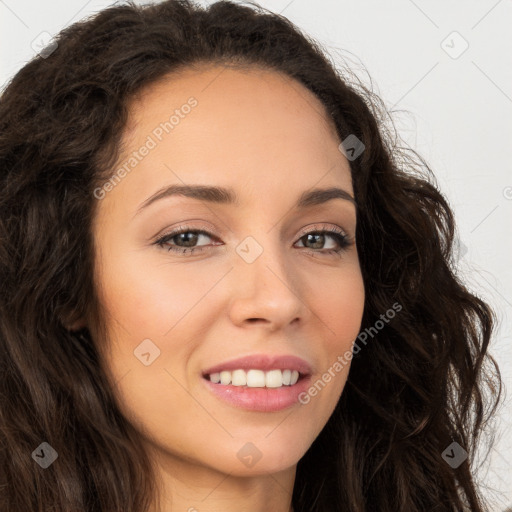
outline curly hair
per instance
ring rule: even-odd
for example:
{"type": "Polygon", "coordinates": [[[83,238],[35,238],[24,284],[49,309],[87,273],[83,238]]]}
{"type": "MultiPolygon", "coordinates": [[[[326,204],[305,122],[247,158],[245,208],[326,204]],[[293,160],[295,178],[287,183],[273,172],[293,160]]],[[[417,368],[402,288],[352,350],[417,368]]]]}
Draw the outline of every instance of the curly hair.
{"type": "Polygon", "coordinates": [[[456,271],[454,216],[426,162],[413,150],[401,146],[383,101],[349,70],[336,65],[323,49],[288,20],[253,3],[246,6],[220,0],[204,9],[187,0],[168,0],[155,5],[116,4],[59,32],[51,53],[34,57],[6,85],[0,99],[0,342],[0,511],[144,512],[155,499],[154,473],[136,430],[118,410],[96,338],[88,328],[68,329],[75,319],[85,316],[99,333],[105,325],[94,277],[94,240],[91,227],[98,203],[93,191],[112,174],[128,117],[129,101],[146,86],[203,62],[235,67],[258,66],[285,73],[315,93],[333,119],[340,141],[353,134],[366,146],[362,155],[349,162],[357,206],[357,248],[366,292],[362,328],[371,328],[394,302],[402,306],[400,313],[354,357],[345,388],[328,422],[298,464],[292,500],[294,512],[358,511],[401,512],[488,511],[472,468],[480,437],[499,403],[502,383],[498,367],[487,351],[497,317],[491,307],[466,288],[456,271]],[[44,440],[58,453],[59,461],[43,472],[30,456],[44,440]],[[454,441],[468,452],[467,460],[454,469],[441,456],[454,441]]]}

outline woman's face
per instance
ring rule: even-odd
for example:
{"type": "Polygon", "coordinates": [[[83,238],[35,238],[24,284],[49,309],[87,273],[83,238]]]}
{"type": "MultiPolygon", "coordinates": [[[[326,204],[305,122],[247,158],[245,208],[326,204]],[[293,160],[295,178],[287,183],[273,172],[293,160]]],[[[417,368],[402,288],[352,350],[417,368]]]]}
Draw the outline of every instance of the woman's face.
{"type": "Polygon", "coordinates": [[[302,85],[274,72],[255,69],[244,71],[215,67],[185,71],[146,89],[131,106],[131,116],[118,169],[128,164],[98,193],[98,209],[93,227],[96,251],[96,277],[100,298],[108,320],[109,336],[103,355],[122,412],[138,429],[164,466],[185,472],[200,467],[237,475],[262,474],[292,468],[308,449],[329,418],[343,390],[349,368],[345,356],[359,333],[364,301],[364,290],[355,242],[356,217],[349,163],[338,147],[340,143],[320,101],[302,85]],[[228,188],[238,201],[229,202],[226,195],[210,193],[197,197],[174,194],[155,196],[165,186],[199,186],[228,188]],[[221,383],[210,382],[203,374],[209,369],[223,370],[234,358],[262,356],[228,368],[248,371],[220,374],[221,383]],[[300,204],[300,199],[314,190],[338,188],[345,192],[316,196],[300,204]],[[271,362],[277,356],[294,356],[304,361],[305,367],[295,366],[296,360],[271,362]],[[292,386],[285,370],[300,370],[300,380],[292,386]],[[246,375],[250,386],[225,385],[229,376],[239,384],[246,375]],[[184,234],[157,241],[181,228],[184,234]]]}

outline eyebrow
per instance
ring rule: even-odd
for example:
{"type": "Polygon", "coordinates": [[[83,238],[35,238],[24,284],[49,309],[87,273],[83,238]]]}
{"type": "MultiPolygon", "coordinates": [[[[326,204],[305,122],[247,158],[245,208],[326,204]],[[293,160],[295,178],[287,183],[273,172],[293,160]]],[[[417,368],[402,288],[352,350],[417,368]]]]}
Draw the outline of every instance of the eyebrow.
{"type": "MultiPolygon", "coordinates": [[[[150,205],[159,200],[173,196],[182,196],[218,204],[233,205],[239,205],[239,199],[235,191],[231,188],[226,188],[218,186],[198,185],[184,185],[175,184],[165,187],[159,190],[143,202],[138,209],[135,216],[150,205]]],[[[355,206],[357,201],[346,190],[335,187],[329,188],[318,188],[303,192],[296,202],[296,207],[299,209],[322,204],[334,199],[340,199],[349,201],[355,206]]]]}

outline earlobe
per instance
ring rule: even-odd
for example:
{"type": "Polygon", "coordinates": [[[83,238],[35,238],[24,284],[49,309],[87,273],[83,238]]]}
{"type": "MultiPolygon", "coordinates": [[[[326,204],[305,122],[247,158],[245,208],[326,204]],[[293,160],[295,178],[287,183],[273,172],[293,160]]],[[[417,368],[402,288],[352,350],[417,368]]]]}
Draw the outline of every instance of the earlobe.
{"type": "Polygon", "coordinates": [[[61,322],[65,329],[69,331],[77,331],[82,329],[88,325],[86,321],[82,316],[75,320],[76,314],[70,314],[66,315],[61,315],[61,322]]]}
{"type": "Polygon", "coordinates": [[[73,331],[77,331],[82,329],[87,326],[85,320],[81,319],[80,320],[75,322],[71,325],[67,327],[68,330],[73,331]]]}

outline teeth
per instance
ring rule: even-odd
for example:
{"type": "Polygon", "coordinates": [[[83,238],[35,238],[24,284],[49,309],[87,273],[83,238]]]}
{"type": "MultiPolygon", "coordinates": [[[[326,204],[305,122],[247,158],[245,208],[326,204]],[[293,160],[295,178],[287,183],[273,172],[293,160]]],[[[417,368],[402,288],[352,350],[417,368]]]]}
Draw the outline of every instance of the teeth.
{"type": "MultiPolygon", "coordinates": [[[[239,386],[245,386],[247,383],[247,376],[245,371],[241,370],[235,370],[234,372],[233,370],[231,377],[231,381],[232,385],[239,386]]],[[[231,372],[226,372],[229,373],[231,372]]]]}
{"type": "Polygon", "coordinates": [[[218,373],[213,373],[208,376],[211,382],[226,385],[254,387],[278,388],[284,386],[294,385],[298,381],[299,375],[298,371],[289,369],[283,370],[272,370],[265,372],[261,370],[253,369],[246,371],[239,369],[232,372],[228,371],[222,371],[218,373]]]}
{"type": "Polygon", "coordinates": [[[220,374],[220,383],[224,385],[226,385],[230,384],[231,380],[231,372],[227,371],[221,371],[220,374]]]}
{"type": "Polygon", "coordinates": [[[265,374],[265,386],[268,388],[274,388],[281,387],[283,384],[282,379],[282,375],[281,370],[273,370],[266,373],[265,374]]]}

